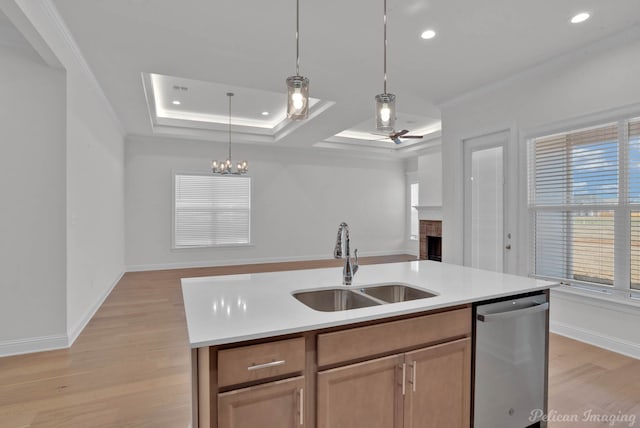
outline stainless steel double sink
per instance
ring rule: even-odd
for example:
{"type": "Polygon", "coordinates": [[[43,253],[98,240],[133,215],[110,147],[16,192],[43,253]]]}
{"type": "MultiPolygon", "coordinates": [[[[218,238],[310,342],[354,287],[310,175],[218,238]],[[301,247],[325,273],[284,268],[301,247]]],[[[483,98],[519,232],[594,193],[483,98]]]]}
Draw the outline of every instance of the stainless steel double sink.
{"type": "Polygon", "coordinates": [[[435,293],[413,287],[405,284],[393,283],[375,285],[360,287],[353,287],[347,286],[336,288],[294,292],[292,295],[299,301],[314,310],[325,312],[330,312],[354,309],[392,303],[402,302],[433,297],[438,295],[435,293]]]}

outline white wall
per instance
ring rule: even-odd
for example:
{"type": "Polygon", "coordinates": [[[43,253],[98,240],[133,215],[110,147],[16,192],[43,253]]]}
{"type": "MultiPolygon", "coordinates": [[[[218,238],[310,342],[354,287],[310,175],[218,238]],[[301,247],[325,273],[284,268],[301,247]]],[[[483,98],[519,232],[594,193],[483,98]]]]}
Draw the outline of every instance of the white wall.
{"type": "Polygon", "coordinates": [[[0,125],[0,192],[2,199],[0,214],[0,325],[0,355],[31,350],[64,346],[66,342],[66,284],[65,113],[65,74],[44,64],[31,48],[0,45],[0,125]]]}
{"type": "Polygon", "coordinates": [[[306,150],[263,148],[238,144],[234,146],[234,159],[248,159],[252,181],[252,247],[171,250],[172,208],[172,171],[208,171],[211,158],[222,157],[226,146],[213,143],[132,137],[127,140],[125,162],[126,262],[129,269],[134,270],[188,266],[207,266],[223,264],[300,259],[331,259],[339,222],[346,221],[350,227],[352,248],[359,248],[359,255],[394,254],[405,252],[405,180],[403,164],[398,161],[361,160],[306,150]]]}
{"type": "Polygon", "coordinates": [[[440,147],[437,147],[418,157],[419,189],[420,194],[419,197],[420,205],[434,207],[442,205],[442,155],[440,147]]]}
{"type": "Polygon", "coordinates": [[[84,73],[72,64],[68,64],[67,95],[67,243],[67,312],[68,332],[71,343],[77,337],[124,272],[124,139],[104,105],[104,101],[84,73]]]}
{"type": "MultiPolygon", "coordinates": [[[[463,167],[462,143],[464,139],[480,136],[507,129],[511,134],[507,164],[507,184],[510,201],[507,214],[511,222],[512,244],[516,255],[517,273],[528,274],[528,222],[526,206],[526,168],[523,136],[541,128],[551,128],[570,123],[580,124],[582,119],[640,103],[640,27],[636,27],[596,44],[523,73],[507,80],[459,98],[442,106],[443,136],[443,165],[445,177],[443,191],[443,256],[445,261],[462,264],[463,256],[463,167]]],[[[606,344],[621,343],[619,350],[627,349],[624,344],[638,339],[628,334],[628,326],[602,312],[595,312],[587,305],[576,302],[570,315],[560,319],[560,311],[552,311],[552,321],[578,329],[586,325],[594,343],[601,337],[608,336],[611,328],[617,328],[621,335],[606,344]]],[[[634,326],[640,323],[639,313],[634,326]]]]}
{"type": "MultiPolygon", "coordinates": [[[[513,183],[519,178],[525,179],[523,168],[519,162],[525,154],[519,136],[541,126],[569,120],[582,116],[640,102],[640,81],[637,77],[640,71],[640,27],[635,27],[630,31],[592,46],[506,81],[442,106],[443,134],[443,164],[445,175],[443,186],[443,212],[447,222],[443,226],[444,260],[462,264],[463,186],[463,167],[462,140],[507,129],[511,131],[509,166],[512,170],[509,174],[513,206],[526,204],[526,194],[513,183]]],[[[523,238],[527,227],[512,230],[515,238],[523,238]]],[[[526,260],[521,260],[518,265],[520,273],[524,273],[527,267],[526,260]]],[[[519,240],[520,250],[526,250],[526,242],[519,240]]]]}
{"type": "MultiPolygon", "coordinates": [[[[121,127],[74,40],[51,1],[36,2],[17,0],[2,5],[12,18],[32,30],[26,32],[46,45],[46,49],[39,45],[39,52],[48,51],[43,57],[49,59],[54,67],[63,67],[66,72],[66,89],[56,107],[62,114],[59,118],[51,116],[62,129],[66,129],[66,142],[55,155],[63,157],[61,161],[51,160],[51,167],[66,177],[66,186],[57,200],[65,204],[66,218],[60,229],[67,243],[56,251],[63,254],[62,269],[66,271],[66,287],[55,298],[67,301],[61,312],[66,324],[66,345],[72,343],[95,312],[124,272],[124,141],[121,127]]],[[[36,93],[29,97],[33,103],[40,103],[40,96],[36,93]]],[[[44,115],[33,115],[30,122],[37,123],[44,115]]],[[[55,183],[55,178],[41,181],[47,185],[55,183]]],[[[29,295],[30,299],[39,299],[38,295],[29,295]]],[[[36,271],[41,266],[33,266],[36,271]]]]}

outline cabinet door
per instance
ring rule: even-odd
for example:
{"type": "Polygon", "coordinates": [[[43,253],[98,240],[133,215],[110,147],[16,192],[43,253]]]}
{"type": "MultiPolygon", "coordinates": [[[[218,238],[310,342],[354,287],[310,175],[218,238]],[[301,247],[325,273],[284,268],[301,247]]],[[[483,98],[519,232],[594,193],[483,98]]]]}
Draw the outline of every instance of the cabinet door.
{"type": "Polygon", "coordinates": [[[304,377],[289,379],[222,393],[218,395],[218,428],[296,428],[303,427],[304,414],[303,405],[303,400],[304,377]]]}
{"type": "Polygon", "coordinates": [[[318,428],[400,428],[402,424],[402,367],[404,360],[403,354],[387,357],[320,372],[317,377],[317,414],[318,428]]]}
{"type": "Polygon", "coordinates": [[[466,428],[470,425],[471,339],[467,338],[411,352],[406,354],[407,373],[407,389],[404,405],[404,416],[405,428],[466,428]]]}

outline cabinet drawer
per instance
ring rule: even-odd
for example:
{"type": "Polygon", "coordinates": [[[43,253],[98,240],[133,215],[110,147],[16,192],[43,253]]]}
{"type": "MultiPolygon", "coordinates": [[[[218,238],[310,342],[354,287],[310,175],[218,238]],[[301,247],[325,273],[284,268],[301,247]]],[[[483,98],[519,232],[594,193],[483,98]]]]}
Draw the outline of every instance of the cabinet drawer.
{"type": "Polygon", "coordinates": [[[220,387],[243,383],[303,371],[305,366],[305,339],[303,337],[277,341],[222,350],[218,352],[218,383],[220,387]]]}
{"type": "Polygon", "coordinates": [[[458,337],[471,335],[471,308],[463,308],[461,309],[422,316],[329,333],[319,334],[317,344],[318,366],[325,366],[374,356],[412,347],[458,337]]]}

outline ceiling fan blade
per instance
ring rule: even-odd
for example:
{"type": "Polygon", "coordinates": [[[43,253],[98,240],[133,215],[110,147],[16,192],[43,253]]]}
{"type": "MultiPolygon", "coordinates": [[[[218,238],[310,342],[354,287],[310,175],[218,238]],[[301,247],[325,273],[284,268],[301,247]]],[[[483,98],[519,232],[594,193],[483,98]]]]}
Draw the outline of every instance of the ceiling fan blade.
{"type": "Polygon", "coordinates": [[[405,138],[405,139],[409,138],[418,139],[422,139],[423,137],[424,136],[412,135],[405,135],[401,138],[405,138]]]}
{"type": "Polygon", "coordinates": [[[392,141],[396,144],[400,144],[403,142],[399,139],[401,138],[396,137],[391,139],[393,140],[392,141]]]}
{"type": "Polygon", "coordinates": [[[405,129],[391,134],[390,133],[390,138],[394,139],[402,136],[408,133],[409,131],[405,129]]]}

